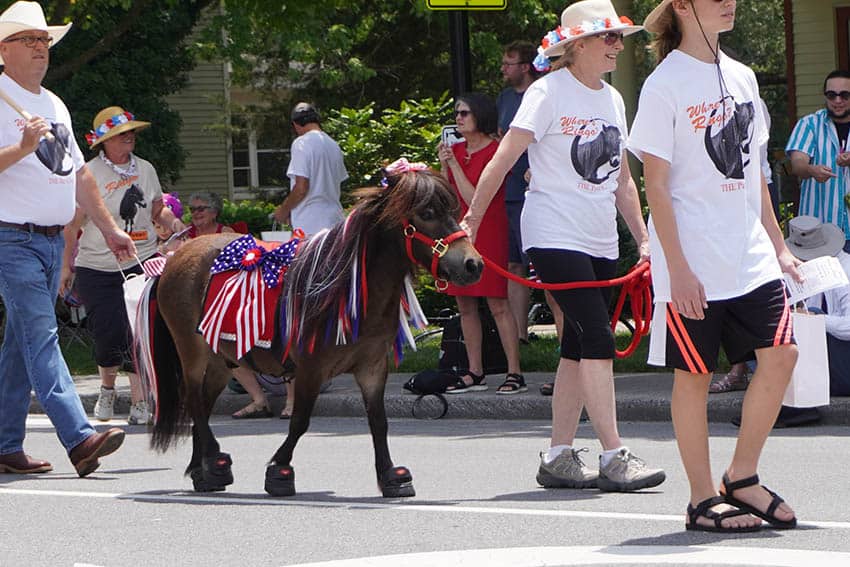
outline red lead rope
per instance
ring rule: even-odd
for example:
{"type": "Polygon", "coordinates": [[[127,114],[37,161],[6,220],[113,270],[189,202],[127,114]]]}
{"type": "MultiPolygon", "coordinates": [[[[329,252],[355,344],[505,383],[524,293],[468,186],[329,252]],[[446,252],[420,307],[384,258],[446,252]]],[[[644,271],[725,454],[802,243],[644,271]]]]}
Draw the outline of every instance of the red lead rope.
{"type": "Polygon", "coordinates": [[[623,351],[615,351],[617,358],[625,358],[633,354],[639,344],[642,337],[648,334],[652,317],[651,282],[650,264],[646,262],[633,268],[624,276],[612,279],[593,281],[584,281],[550,284],[528,280],[511,273],[494,263],[489,259],[482,256],[485,266],[502,276],[525,286],[539,289],[560,290],[622,286],[611,321],[612,331],[616,332],[616,326],[622,313],[626,298],[630,298],[631,309],[635,324],[632,339],[628,347],[623,351]]]}

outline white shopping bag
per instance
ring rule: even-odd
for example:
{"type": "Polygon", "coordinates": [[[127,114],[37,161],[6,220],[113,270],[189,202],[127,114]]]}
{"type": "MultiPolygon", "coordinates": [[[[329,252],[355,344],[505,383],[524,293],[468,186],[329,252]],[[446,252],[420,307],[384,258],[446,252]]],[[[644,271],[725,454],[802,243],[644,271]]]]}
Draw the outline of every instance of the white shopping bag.
{"type": "Polygon", "coordinates": [[[801,312],[792,312],[794,334],[798,347],[799,356],[783,400],[783,405],[794,407],[804,408],[824,406],[830,404],[829,387],[829,370],[825,324],[825,319],[823,315],[801,312]]]}
{"type": "Polygon", "coordinates": [[[139,303],[149,278],[142,274],[129,274],[126,278],[123,284],[125,304],[130,325],[134,338],[136,334],[136,320],[139,303]]]}

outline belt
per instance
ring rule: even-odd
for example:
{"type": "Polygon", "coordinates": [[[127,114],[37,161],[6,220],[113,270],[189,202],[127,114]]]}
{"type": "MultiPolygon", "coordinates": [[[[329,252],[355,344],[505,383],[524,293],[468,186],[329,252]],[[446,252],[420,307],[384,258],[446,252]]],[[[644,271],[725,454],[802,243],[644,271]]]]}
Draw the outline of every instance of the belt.
{"type": "Polygon", "coordinates": [[[11,228],[27,232],[42,234],[49,237],[54,237],[61,233],[64,227],[61,225],[43,226],[30,223],[13,223],[0,221],[0,228],[11,228]]]}

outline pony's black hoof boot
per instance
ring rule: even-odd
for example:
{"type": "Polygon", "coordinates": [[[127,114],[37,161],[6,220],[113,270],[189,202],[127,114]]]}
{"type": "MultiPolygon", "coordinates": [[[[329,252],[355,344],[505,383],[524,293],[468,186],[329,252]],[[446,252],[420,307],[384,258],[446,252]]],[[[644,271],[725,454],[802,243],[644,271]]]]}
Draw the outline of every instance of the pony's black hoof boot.
{"type": "Polygon", "coordinates": [[[294,470],[291,466],[272,463],[267,466],[265,481],[265,490],[269,495],[282,497],[295,495],[295,479],[294,470]]]}
{"type": "Polygon", "coordinates": [[[413,485],[412,475],[408,468],[403,466],[399,466],[389,469],[380,475],[379,484],[383,497],[387,498],[408,497],[412,497],[416,494],[413,485]]]}
{"type": "Polygon", "coordinates": [[[201,474],[200,483],[195,477],[195,472],[193,471],[192,476],[196,491],[202,492],[219,491],[223,491],[226,486],[232,484],[234,481],[231,468],[232,460],[229,454],[225,453],[220,453],[213,457],[206,458],[202,460],[201,474]]]}
{"type": "Polygon", "coordinates": [[[203,493],[208,492],[216,492],[225,490],[225,486],[215,486],[210,484],[205,480],[203,471],[201,467],[198,467],[191,470],[189,474],[193,482],[194,491],[203,493]]]}

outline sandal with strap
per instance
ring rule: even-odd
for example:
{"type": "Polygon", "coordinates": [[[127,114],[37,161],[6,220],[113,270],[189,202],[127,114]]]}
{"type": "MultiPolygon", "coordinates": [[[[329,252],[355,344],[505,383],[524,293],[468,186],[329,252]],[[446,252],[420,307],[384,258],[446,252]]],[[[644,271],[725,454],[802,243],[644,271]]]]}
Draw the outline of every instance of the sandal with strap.
{"type": "Polygon", "coordinates": [[[508,373],[505,380],[499,387],[496,393],[503,395],[512,395],[527,391],[528,389],[522,374],[514,373],[508,373]]]}
{"type": "Polygon", "coordinates": [[[772,496],[772,500],[766,511],[762,511],[749,504],[738,499],[733,496],[734,491],[751,486],[760,485],[759,477],[757,474],[734,482],[729,479],[725,472],[722,479],[721,489],[725,502],[758,517],[767,522],[775,529],[791,529],[796,527],[798,518],[794,517],[790,520],[782,520],[774,515],[776,510],[784,501],[780,496],[766,487],[760,486],[772,496]]]}
{"type": "Polygon", "coordinates": [[[710,383],[709,390],[710,393],[724,393],[734,391],[746,390],[748,386],[748,378],[747,374],[734,374],[730,372],[726,374],[721,378],[710,383]]]}
{"type": "Polygon", "coordinates": [[[685,525],[686,530],[695,531],[715,532],[726,533],[740,533],[760,531],[761,525],[739,527],[723,526],[722,521],[726,519],[739,516],[747,515],[750,513],[741,509],[730,509],[723,512],[716,512],[710,509],[720,504],[727,503],[723,496],[715,496],[699,502],[695,507],[689,503],[687,509],[688,522],[685,525]],[[713,521],[715,525],[707,525],[698,523],[697,518],[702,517],[713,521]]]}
{"type": "Polygon", "coordinates": [[[466,371],[461,377],[459,377],[456,383],[446,388],[446,393],[451,394],[459,394],[474,391],[486,391],[488,387],[485,381],[486,377],[484,373],[478,375],[470,371],[466,371]],[[472,383],[466,383],[463,378],[468,376],[472,379],[472,383]]]}

